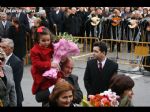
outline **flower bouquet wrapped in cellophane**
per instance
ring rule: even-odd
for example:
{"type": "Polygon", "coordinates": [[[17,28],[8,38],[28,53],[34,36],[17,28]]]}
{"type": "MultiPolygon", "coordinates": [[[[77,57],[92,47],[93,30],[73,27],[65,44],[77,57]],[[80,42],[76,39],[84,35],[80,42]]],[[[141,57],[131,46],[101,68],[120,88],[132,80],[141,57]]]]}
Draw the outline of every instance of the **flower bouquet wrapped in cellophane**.
{"type": "Polygon", "coordinates": [[[102,93],[94,95],[89,95],[88,98],[89,96],[89,101],[85,98],[84,97],[81,103],[82,106],[89,107],[118,107],[119,106],[119,102],[118,101],[120,97],[117,95],[116,94],[116,93],[111,91],[111,89],[107,90],[109,91],[105,91],[102,93]]]}
{"type": "MultiPolygon", "coordinates": [[[[66,57],[79,55],[80,53],[80,51],[77,44],[74,42],[77,42],[77,40],[74,40],[72,36],[69,36],[68,34],[64,34],[68,36],[64,36],[60,38],[59,39],[56,43],[53,43],[54,49],[53,61],[51,62],[59,64],[61,60],[65,58],[66,57]]],[[[44,72],[43,76],[50,78],[54,78],[56,79],[57,77],[58,69],[54,68],[51,68],[51,69],[45,72],[44,72]]]]}

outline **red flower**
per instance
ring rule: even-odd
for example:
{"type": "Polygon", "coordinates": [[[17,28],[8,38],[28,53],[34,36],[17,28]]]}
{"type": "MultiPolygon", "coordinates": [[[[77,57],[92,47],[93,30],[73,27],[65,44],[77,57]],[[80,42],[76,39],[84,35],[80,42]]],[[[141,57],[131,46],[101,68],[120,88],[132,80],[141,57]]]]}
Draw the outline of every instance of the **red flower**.
{"type": "Polygon", "coordinates": [[[44,28],[46,27],[42,26],[38,28],[37,31],[38,33],[42,33],[43,32],[43,28],[44,28]]]}
{"type": "Polygon", "coordinates": [[[105,97],[101,99],[101,106],[108,107],[112,106],[111,105],[110,101],[105,97]]]}
{"type": "Polygon", "coordinates": [[[95,107],[110,107],[111,105],[111,101],[108,96],[109,95],[103,95],[97,94],[95,95],[91,95],[89,96],[90,100],[90,104],[94,106],[95,107]]]}

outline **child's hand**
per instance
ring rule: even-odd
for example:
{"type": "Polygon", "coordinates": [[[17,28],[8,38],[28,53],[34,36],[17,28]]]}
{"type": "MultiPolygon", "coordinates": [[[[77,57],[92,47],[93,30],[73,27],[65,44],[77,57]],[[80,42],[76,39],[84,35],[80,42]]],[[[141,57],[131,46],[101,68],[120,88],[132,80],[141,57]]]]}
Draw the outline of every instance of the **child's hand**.
{"type": "Polygon", "coordinates": [[[59,64],[55,63],[52,62],[51,65],[52,68],[56,68],[59,69],[59,64]]]}
{"type": "Polygon", "coordinates": [[[58,82],[62,82],[67,81],[65,79],[61,78],[60,78],[56,81],[58,82]]]}

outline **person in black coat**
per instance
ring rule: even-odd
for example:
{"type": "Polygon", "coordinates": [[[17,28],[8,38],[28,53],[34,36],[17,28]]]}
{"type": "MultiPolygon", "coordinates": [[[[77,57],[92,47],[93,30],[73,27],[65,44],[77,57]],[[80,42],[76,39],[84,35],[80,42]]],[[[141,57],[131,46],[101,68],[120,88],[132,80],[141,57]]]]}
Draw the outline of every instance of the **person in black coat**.
{"type": "Polygon", "coordinates": [[[48,16],[46,14],[45,10],[41,10],[39,13],[41,21],[41,26],[44,26],[48,28],[49,30],[50,26],[49,28],[49,23],[48,16]]]}
{"type": "Polygon", "coordinates": [[[27,14],[26,14],[22,12],[21,12],[19,17],[19,21],[23,26],[24,24],[24,26],[27,30],[28,31],[30,29],[29,24],[28,17],[27,19],[27,14]]]}
{"type": "MultiPolygon", "coordinates": [[[[144,38],[144,42],[150,42],[150,20],[144,20],[143,23],[143,32],[145,33],[144,38]]],[[[150,16],[150,15],[149,14],[149,16],[150,16]]],[[[150,46],[150,45],[149,44],[149,46],[150,46]]]]}
{"type": "Polygon", "coordinates": [[[63,32],[67,32],[70,33],[70,28],[71,24],[70,26],[71,20],[72,20],[70,14],[71,16],[71,9],[69,8],[68,7],[64,13],[64,19],[63,28],[63,32]]]}
{"type": "Polygon", "coordinates": [[[64,32],[62,31],[63,25],[62,27],[64,20],[65,16],[64,18],[64,12],[60,10],[60,7],[56,7],[55,10],[53,10],[49,16],[50,20],[51,25],[52,23],[53,29],[54,34],[58,34],[64,32]],[[56,30],[57,30],[57,31],[56,32],[56,30]]]}
{"type": "Polygon", "coordinates": [[[17,105],[18,107],[22,107],[22,103],[24,99],[22,90],[21,86],[21,82],[23,75],[23,64],[21,60],[16,56],[13,54],[13,50],[14,46],[13,40],[7,38],[3,38],[0,44],[7,56],[5,63],[6,64],[10,66],[11,66],[13,73],[13,78],[15,83],[15,87],[17,98],[17,105]]]}
{"type": "MultiPolygon", "coordinates": [[[[75,89],[75,97],[73,101],[73,103],[75,103],[79,104],[83,98],[83,94],[79,86],[78,81],[78,77],[75,75],[71,74],[73,69],[73,60],[71,58],[67,58],[62,62],[60,63],[61,73],[62,73],[64,77],[62,78],[65,80],[71,84],[72,84],[75,89]]],[[[48,98],[54,87],[54,85],[52,86],[48,89],[44,91],[41,91],[36,94],[36,101],[38,102],[42,102],[42,106],[43,106],[47,105],[48,99],[48,98]]]]}
{"type": "Polygon", "coordinates": [[[95,7],[89,7],[89,8],[85,15],[86,15],[85,28],[86,33],[86,37],[91,37],[89,36],[94,37],[94,26],[91,25],[91,18],[95,16],[95,7]],[[90,34],[91,32],[91,36],[90,34]]]}
{"type": "Polygon", "coordinates": [[[12,22],[12,26],[10,26],[10,28],[8,30],[8,38],[12,39],[14,42],[14,49],[13,53],[23,61],[24,56],[25,58],[26,52],[26,33],[27,29],[22,25],[20,23],[18,19],[19,18],[13,17],[12,22]]]}
{"type": "Polygon", "coordinates": [[[67,13],[65,16],[64,25],[65,32],[69,32],[68,33],[73,35],[74,36],[78,36],[80,31],[81,23],[81,17],[78,17],[80,16],[76,13],[76,9],[77,8],[73,7],[72,8],[67,10],[68,15],[67,13]],[[69,13],[68,12],[69,10],[69,13]]]}
{"type": "Polygon", "coordinates": [[[96,42],[98,43],[94,43],[93,50],[94,55],[95,59],[92,59],[87,62],[87,64],[84,76],[84,83],[87,93],[87,95],[92,95],[99,94],[99,93],[104,91],[108,89],[109,85],[109,82],[112,76],[117,73],[118,68],[118,64],[112,61],[106,57],[107,51],[107,47],[105,43],[101,42],[96,42]]]}
{"type": "Polygon", "coordinates": [[[81,22],[80,25],[81,23],[80,28],[79,35],[77,36],[84,37],[85,35],[85,28],[86,16],[86,12],[84,8],[85,7],[79,7],[79,11],[77,11],[77,15],[81,18],[81,22]]]}

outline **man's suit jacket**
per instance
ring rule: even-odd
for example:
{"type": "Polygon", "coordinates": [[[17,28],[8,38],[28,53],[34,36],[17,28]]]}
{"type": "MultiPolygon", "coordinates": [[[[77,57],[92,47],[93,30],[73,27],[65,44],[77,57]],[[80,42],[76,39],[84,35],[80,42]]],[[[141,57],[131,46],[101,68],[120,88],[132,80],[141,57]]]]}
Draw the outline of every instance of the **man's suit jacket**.
{"type": "Polygon", "coordinates": [[[83,94],[79,86],[78,81],[78,76],[74,75],[70,74],[72,75],[68,75],[70,76],[63,78],[67,81],[71,84],[72,84],[75,89],[75,96],[74,103],[80,103],[83,98],[83,94]]]}
{"type": "Polygon", "coordinates": [[[4,65],[3,70],[4,73],[6,77],[7,82],[6,86],[4,83],[2,79],[0,77],[0,95],[4,95],[5,94],[4,98],[3,96],[2,99],[5,107],[6,106],[11,106],[9,107],[17,106],[17,100],[15,88],[15,84],[13,78],[12,68],[10,66],[6,65],[4,65]]]}
{"type": "Polygon", "coordinates": [[[2,21],[0,21],[0,34],[1,38],[8,38],[8,30],[11,25],[12,25],[10,21],[7,21],[5,27],[5,29],[2,23],[2,21]]]}
{"type": "Polygon", "coordinates": [[[21,86],[21,82],[23,75],[23,62],[17,57],[13,54],[12,55],[9,59],[6,64],[12,67],[13,72],[13,76],[15,84],[15,86],[17,97],[17,104],[23,103],[21,102],[24,100],[22,91],[21,86]]]}
{"type": "Polygon", "coordinates": [[[87,94],[90,95],[90,94],[92,95],[99,94],[99,93],[104,91],[108,89],[109,87],[109,83],[112,76],[116,73],[117,73],[118,68],[118,64],[114,62],[107,58],[104,66],[101,72],[100,71],[97,64],[97,60],[95,59],[89,60],[87,63],[87,64],[84,76],[84,84],[87,91],[87,94]]]}

